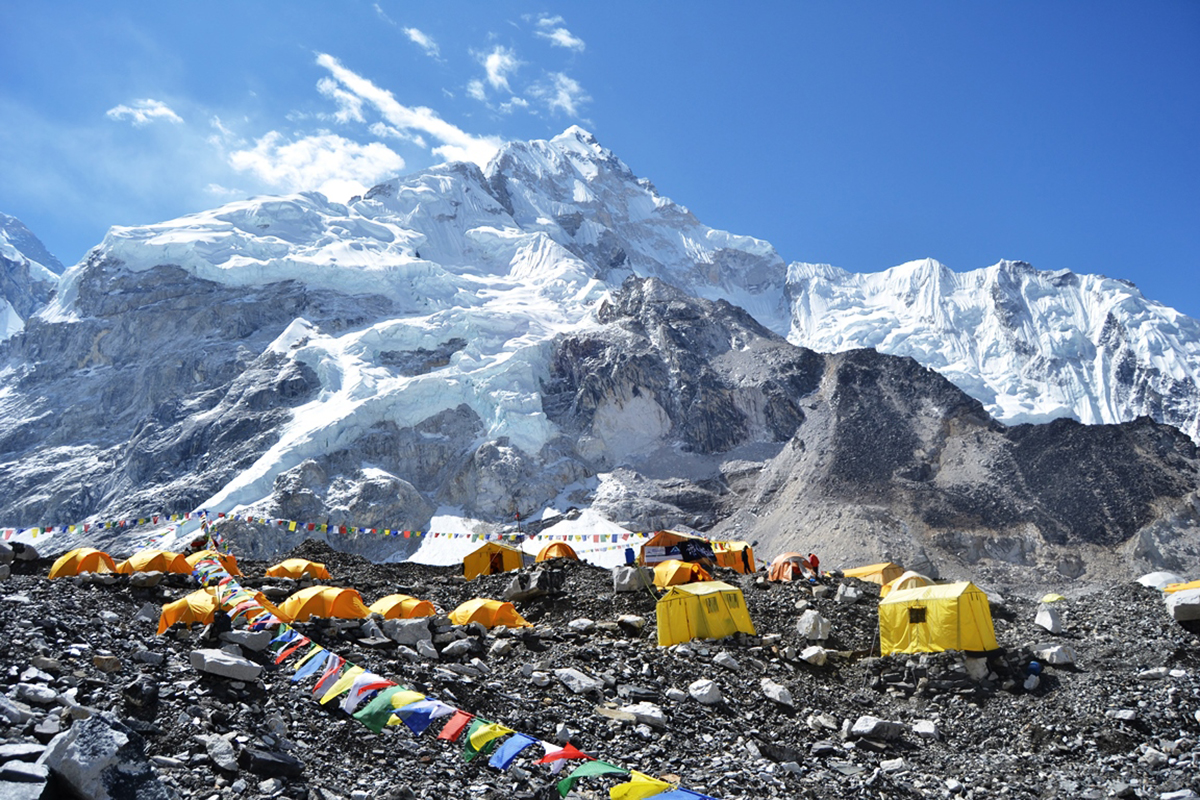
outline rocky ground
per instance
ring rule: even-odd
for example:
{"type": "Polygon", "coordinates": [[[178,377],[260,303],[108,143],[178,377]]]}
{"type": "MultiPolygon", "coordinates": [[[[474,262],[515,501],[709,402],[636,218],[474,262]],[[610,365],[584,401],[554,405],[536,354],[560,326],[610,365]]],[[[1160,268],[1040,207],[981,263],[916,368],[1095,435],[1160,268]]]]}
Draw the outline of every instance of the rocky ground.
{"type": "MultiPolygon", "coordinates": [[[[1057,636],[1036,625],[1038,598],[994,597],[993,616],[1002,653],[984,662],[952,654],[875,658],[877,586],[832,577],[823,584],[774,584],[720,570],[718,577],[741,586],[759,635],[657,648],[651,593],[615,593],[610,572],[574,562],[552,564],[564,592],[516,602],[533,629],[489,633],[432,617],[429,631],[436,661],[356,623],[297,625],[315,641],[367,669],[545,742],[570,742],[590,754],[718,798],[1105,798],[1188,798],[1200,793],[1200,637],[1169,619],[1158,592],[1134,583],[1099,587],[1055,604],[1063,627],[1057,636]],[[1028,664],[1049,643],[1074,662],[1045,666],[1036,687],[1026,690],[1028,664]],[[804,610],[814,610],[831,622],[827,639],[810,642],[796,627],[804,610]],[[576,670],[593,680],[576,682],[563,670],[576,670]]],[[[258,679],[237,681],[193,669],[190,653],[203,646],[199,628],[155,635],[160,606],[196,588],[188,576],[171,576],[154,587],[47,577],[49,560],[14,561],[0,598],[0,798],[70,797],[69,768],[51,758],[74,726],[101,725],[120,734],[119,780],[85,785],[85,797],[264,798],[472,798],[480,800],[557,798],[555,775],[532,763],[542,751],[531,747],[505,772],[480,759],[464,762],[461,745],[435,739],[440,722],[418,737],[401,725],[376,735],[332,704],[323,707],[310,697],[311,681],[292,683],[292,659],[277,667],[265,651],[242,654],[267,666],[258,679]]],[[[291,554],[326,562],[337,584],[357,588],[368,602],[397,591],[428,599],[447,612],[476,595],[501,598],[514,573],[464,582],[455,569],[406,564],[379,565],[308,541],[291,554]]],[[[244,584],[278,596],[296,588],[285,581],[261,579],[266,562],[243,562],[244,584]]],[[[622,780],[599,776],[578,782],[573,798],[604,798],[622,780]]],[[[88,748],[81,744],[65,758],[68,764],[88,761],[88,748]]]]}

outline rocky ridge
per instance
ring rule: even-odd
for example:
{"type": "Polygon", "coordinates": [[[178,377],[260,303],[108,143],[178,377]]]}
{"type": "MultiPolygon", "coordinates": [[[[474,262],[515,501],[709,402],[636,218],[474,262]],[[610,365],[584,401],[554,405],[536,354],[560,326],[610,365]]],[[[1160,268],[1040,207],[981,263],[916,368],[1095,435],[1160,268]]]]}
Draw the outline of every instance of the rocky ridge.
{"type": "MultiPolygon", "coordinates": [[[[541,584],[561,590],[515,602],[534,628],[514,631],[452,626],[441,616],[415,627],[349,622],[299,624],[311,638],[363,667],[535,738],[557,742],[725,800],[779,797],[1104,797],[1191,798],[1200,787],[1200,638],[1167,617],[1159,593],[1134,583],[1095,587],[1055,604],[1059,634],[1037,625],[1038,601],[1016,595],[992,598],[996,635],[1005,651],[985,660],[954,654],[874,657],[876,585],[832,577],[819,584],[775,584],[723,571],[717,576],[742,587],[758,635],[659,648],[655,645],[653,599],[647,592],[616,593],[610,572],[572,562],[551,562],[541,584]],[[798,624],[815,614],[827,621],[827,632],[798,624]],[[1030,681],[1029,663],[1039,658],[1045,665],[1037,681],[1030,681]]],[[[229,646],[255,668],[231,678],[197,670],[198,630],[154,635],[160,605],[196,588],[189,577],[46,580],[48,560],[14,561],[0,610],[10,644],[0,657],[5,688],[0,701],[0,781],[7,798],[64,790],[67,774],[54,759],[73,730],[104,742],[103,731],[118,731],[127,783],[86,797],[268,798],[552,797],[554,777],[524,757],[502,773],[478,759],[464,764],[461,747],[394,727],[376,735],[332,705],[320,706],[289,679],[293,672],[250,643],[229,646]]],[[[520,572],[464,582],[451,568],[374,564],[310,540],[290,554],[325,561],[338,584],[358,588],[368,601],[398,590],[432,600],[445,612],[472,596],[501,596],[520,572]]],[[[578,783],[573,798],[605,797],[615,778],[595,778],[578,783]]],[[[242,583],[278,597],[296,586],[249,576],[242,583]]],[[[266,562],[242,562],[248,576],[260,575],[266,562]]]]}

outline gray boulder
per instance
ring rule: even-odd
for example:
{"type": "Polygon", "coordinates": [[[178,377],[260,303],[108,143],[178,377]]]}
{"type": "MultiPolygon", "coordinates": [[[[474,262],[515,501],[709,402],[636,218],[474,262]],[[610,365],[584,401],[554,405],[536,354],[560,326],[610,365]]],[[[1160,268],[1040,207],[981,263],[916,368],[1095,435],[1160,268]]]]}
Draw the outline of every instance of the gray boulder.
{"type": "Polygon", "coordinates": [[[629,566],[619,566],[612,569],[614,591],[619,593],[645,591],[647,587],[653,587],[653,570],[645,567],[629,566]]]}
{"type": "Polygon", "coordinates": [[[193,667],[200,671],[236,680],[249,681],[257,679],[263,670],[262,666],[241,656],[231,654],[221,650],[209,649],[193,650],[190,655],[190,661],[193,667]]]}
{"type": "Polygon", "coordinates": [[[143,738],[108,712],[77,722],[68,730],[53,739],[37,763],[45,765],[79,796],[93,800],[166,800],[170,796],[165,786],[161,784],[145,755],[143,738]]]}

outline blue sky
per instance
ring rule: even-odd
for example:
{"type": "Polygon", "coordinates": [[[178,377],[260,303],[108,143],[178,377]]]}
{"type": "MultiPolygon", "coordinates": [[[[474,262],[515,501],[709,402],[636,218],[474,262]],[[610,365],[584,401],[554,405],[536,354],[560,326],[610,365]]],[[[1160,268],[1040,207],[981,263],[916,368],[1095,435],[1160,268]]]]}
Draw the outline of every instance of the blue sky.
{"type": "Polygon", "coordinates": [[[0,9],[6,45],[0,52],[0,211],[19,217],[67,264],[75,263],[112,225],[152,223],[250,195],[320,188],[339,201],[361,186],[452,158],[484,159],[498,141],[551,137],[573,123],[586,127],[633,169],[710,226],[769,240],[786,260],[828,262],[854,271],[877,271],[914,258],[933,257],[960,272],[1008,259],[1134,280],[1148,296],[1200,318],[1200,4],[1193,2],[763,2],[449,3],[341,2],[154,4],[114,2],[6,3],[0,9]]]}

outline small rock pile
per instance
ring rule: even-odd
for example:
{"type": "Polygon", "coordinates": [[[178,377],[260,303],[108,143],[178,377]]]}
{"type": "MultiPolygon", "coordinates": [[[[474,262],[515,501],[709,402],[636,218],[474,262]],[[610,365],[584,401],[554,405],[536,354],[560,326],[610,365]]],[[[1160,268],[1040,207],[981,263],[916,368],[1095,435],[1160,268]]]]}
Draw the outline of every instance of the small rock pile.
{"type": "MultiPolygon", "coordinates": [[[[1158,593],[1134,583],[1101,587],[1055,604],[1058,632],[1038,623],[1039,602],[1014,596],[994,599],[993,618],[1003,652],[976,659],[957,653],[878,656],[877,586],[850,579],[778,584],[721,570],[716,576],[742,588],[757,635],[657,647],[654,596],[646,589],[616,592],[611,572],[564,560],[465,582],[454,568],[369,563],[311,540],[287,555],[326,562],[337,585],[357,588],[368,602],[397,591],[431,601],[444,613],[412,621],[315,621],[295,625],[313,640],[365,668],[483,718],[725,800],[760,798],[926,797],[953,798],[1133,797],[1184,800],[1200,791],[1200,639],[1168,618],[1158,593]],[[477,595],[502,600],[507,592],[533,628],[513,629],[452,625],[446,613],[477,595]]],[[[0,652],[0,798],[50,798],[74,791],[86,797],[338,800],[468,797],[484,800],[557,798],[556,781],[531,747],[505,772],[463,757],[461,746],[401,726],[373,733],[334,704],[322,705],[311,697],[312,681],[293,682],[293,660],[276,665],[263,634],[235,630],[214,641],[202,640],[200,627],[155,635],[160,606],[196,588],[186,575],[147,585],[122,577],[47,580],[48,559],[11,563],[11,575],[0,587],[0,619],[8,644],[0,652]]],[[[242,562],[245,586],[281,599],[301,584],[261,577],[266,562],[242,562]]],[[[595,777],[577,783],[572,798],[605,798],[621,778],[595,777]]]]}

